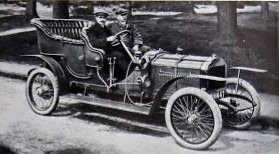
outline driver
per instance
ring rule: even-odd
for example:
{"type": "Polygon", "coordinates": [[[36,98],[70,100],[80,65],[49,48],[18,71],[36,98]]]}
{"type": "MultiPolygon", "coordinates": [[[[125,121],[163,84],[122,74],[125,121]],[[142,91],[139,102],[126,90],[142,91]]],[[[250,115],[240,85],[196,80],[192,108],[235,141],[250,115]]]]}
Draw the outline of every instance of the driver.
{"type": "Polygon", "coordinates": [[[128,23],[128,10],[127,10],[123,8],[118,8],[114,9],[116,16],[116,18],[117,20],[109,25],[108,26],[111,30],[113,35],[121,31],[125,30],[129,30],[130,32],[131,33],[124,35],[126,36],[122,36],[123,39],[125,44],[130,48],[130,51],[132,48],[132,51],[139,51],[145,52],[150,49],[149,48],[149,47],[143,45],[143,42],[142,37],[138,31],[136,27],[136,25],[128,23]]]}
{"type": "Polygon", "coordinates": [[[118,48],[111,45],[112,42],[117,42],[117,40],[116,36],[113,36],[111,31],[106,25],[107,18],[109,15],[106,11],[106,10],[102,8],[97,8],[99,9],[95,9],[94,13],[96,22],[94,25],[88,28],[87,32],[89,40],[93,47],[99,48],[104,50],[106,54],[107,57],[116,57],[116,64],[115,62],[116,68],[116,72],[118,72],[119,73],[115,75],[122,79],[125,75],[129,64],[128,63],[127,57],[124,52],[119,49],[118,48]]]}

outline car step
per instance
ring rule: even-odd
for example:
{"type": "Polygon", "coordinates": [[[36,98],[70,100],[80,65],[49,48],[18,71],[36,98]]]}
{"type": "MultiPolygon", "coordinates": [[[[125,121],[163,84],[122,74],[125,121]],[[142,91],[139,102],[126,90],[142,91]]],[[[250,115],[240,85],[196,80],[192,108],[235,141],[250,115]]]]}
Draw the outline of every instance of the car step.
{"type": "Polygon", "coordinates": [[[60,98],[67,102],[83,103],[93,105],[102,107],[107,108],[120,110],[130,112],[137,113],[145,115],[149,115],[149,112],[151,107],[141,106],[125,103],[117,101],[110,100],[98,98],[86,96],[79,95],[73,94],[66,94],[68,95],[64,95],[60,96],[60,98]]]}

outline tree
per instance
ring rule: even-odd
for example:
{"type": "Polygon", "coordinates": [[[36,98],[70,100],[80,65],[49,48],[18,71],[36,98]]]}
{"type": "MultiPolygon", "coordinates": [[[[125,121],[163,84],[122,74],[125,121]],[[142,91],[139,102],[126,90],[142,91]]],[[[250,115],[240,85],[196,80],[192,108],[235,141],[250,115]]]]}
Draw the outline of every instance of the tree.
{"type": "Polygon", "coordinates": [[[68,8],[69,4],[68,0],[53,0],[53,18],[58,18],[62,19],[63,18],[69,18],[69,12],[68,8]]]}
{"type": "Polygon", "coordinates": [[[31,20],[30,19],[39,17],[36,9],[36,0],[29,0],[27,1],[26,12],[25,13],[27,17],[27,20],[31,20]]]}
{"type": "Polygon", "coordinates": [[[267,1],[262,1],[261,4],[261,17],[266,20],[268,20],[269,16],[269,2],[267,1]]]}
{"type": "Polygon", "coordinates": [[[236,10],[237,2],[227,1],[223,1],[221,2],[216,2],[217,6],[218,13],[217,14],[217,23],[218,37],[223,43],[227,43],[232,44],[236,42],[236,38],[237,22],[237,14],[236,10]]]}
{"type": "Polygon", "coordinates": [[[130,16],[132,16],[133,2],[134,1],[127,1],[126,4],[126,6],[130,16]]]}
{"type": "Polygon", "coordinates": [[[185,10],[182,11],[189,13],[193,15],[196,14],[195,9],[194,11],[195,6],[194,2],[190,1],[184,2],[186,4],[182,5],[185,7],[185,10]]]}

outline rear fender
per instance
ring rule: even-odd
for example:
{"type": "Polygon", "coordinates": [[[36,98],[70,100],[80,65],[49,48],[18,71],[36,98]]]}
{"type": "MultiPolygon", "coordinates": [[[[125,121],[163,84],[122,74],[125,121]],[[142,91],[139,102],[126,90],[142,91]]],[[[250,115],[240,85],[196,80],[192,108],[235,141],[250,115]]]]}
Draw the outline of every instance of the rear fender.
{"type": "MultiPolygon", "coordinates": [[[[68,88],[67,84],[67,80],[65,74],[65,73],[59,63],[52,58],[52,57],[41,55],[24,55],[22,56],[30,57],[34,57],[38,58],[42,60],[46,63],[50,70],[51,71],[52,71],[57,78],[58,79],[59,87],[60,94],[62,94],[66,92],[67,92],[68,88]]],[[[29,71],[27,75],[29,76],[30,73],[36,69],[37,68],[34,68],[29,71]]]]}
{"type": "Polygon", "coordinates": [[[27,78],[31,73],[31,72],[37,69],[38,68],[33,68],[27,72],[27,78]]]}

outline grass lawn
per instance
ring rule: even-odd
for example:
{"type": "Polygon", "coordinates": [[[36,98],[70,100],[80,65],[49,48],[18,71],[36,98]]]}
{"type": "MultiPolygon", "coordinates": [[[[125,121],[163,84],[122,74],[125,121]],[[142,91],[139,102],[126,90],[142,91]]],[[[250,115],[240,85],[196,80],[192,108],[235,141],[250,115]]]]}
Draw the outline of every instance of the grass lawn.
{"type": "MultiPolygon", "coordinates": [[[[266,92],[276,92],[278,87],[278,78],[277,74],[278,68],[277,41],[277,22],[276,13],[271,13],[269,21],[266,22],[261,18],[259,13],[240,13],[238,17],[237,43],[233,45],[220,44],[214,40],[217,33],[217,17],[214,15],[197,15],[191,16],[183,14],[175,17],[156,18],[152,17],[134,17],[134,22],[138,25],[146,44],[156,49],[160,48],[175,53],[178,46],[184,49],[183,54],[200,55],[211,56],[209,55],[216,54],[225,59],[229,67],[236,66],[241,66],[265,69],[269,72],[264,74],[250,73],[243,73],[242,77],[255,85],[258,90],[266,92]]],[[[229,75],[236,75],[236,72],[230,71],[229,75]]]]}

